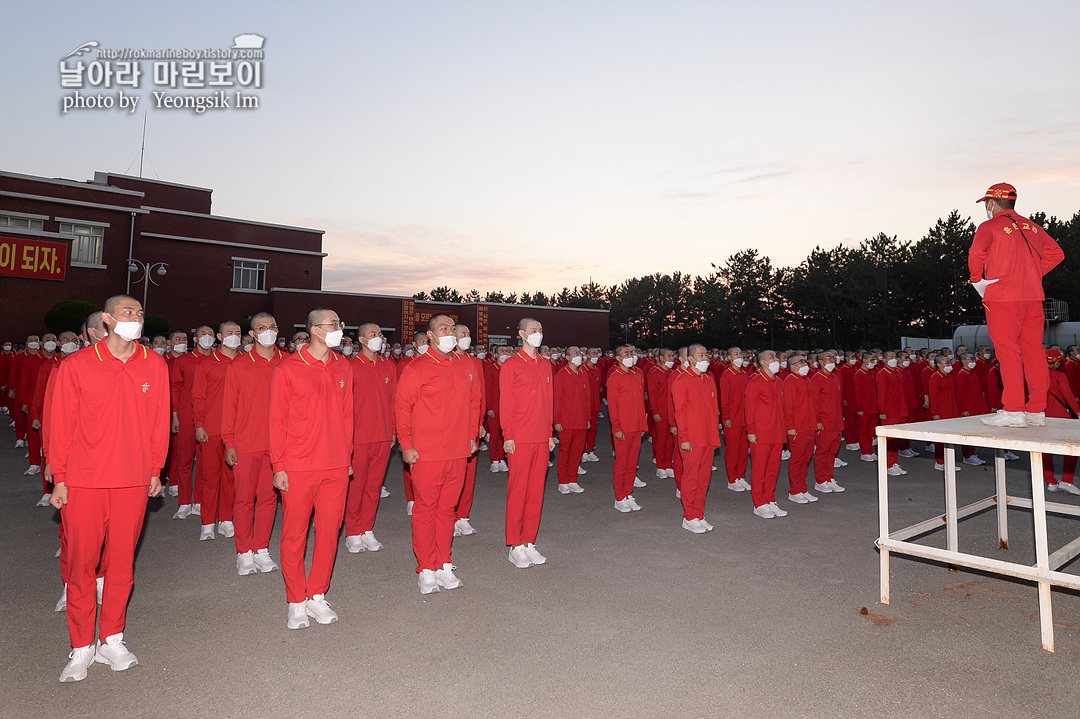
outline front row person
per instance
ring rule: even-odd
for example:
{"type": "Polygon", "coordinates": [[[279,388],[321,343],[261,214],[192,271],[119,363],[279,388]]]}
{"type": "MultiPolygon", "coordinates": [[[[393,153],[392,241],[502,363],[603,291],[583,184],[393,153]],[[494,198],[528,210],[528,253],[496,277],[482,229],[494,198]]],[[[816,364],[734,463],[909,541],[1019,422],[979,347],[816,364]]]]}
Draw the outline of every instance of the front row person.
{"type": "Polygon", "coordinates": [[[765,349],[757,354],[758,371],[751,377],[746,386],[745,409],[747,437],[751,454],[751,488],[755,514],[765,519],[786,516],[787,512],[777,506],[774,493],[781,465],[781,454],[785,438],[783,396],[780,379],[776,376],[780,369],[780,363],[774,351],[765,349]]]}

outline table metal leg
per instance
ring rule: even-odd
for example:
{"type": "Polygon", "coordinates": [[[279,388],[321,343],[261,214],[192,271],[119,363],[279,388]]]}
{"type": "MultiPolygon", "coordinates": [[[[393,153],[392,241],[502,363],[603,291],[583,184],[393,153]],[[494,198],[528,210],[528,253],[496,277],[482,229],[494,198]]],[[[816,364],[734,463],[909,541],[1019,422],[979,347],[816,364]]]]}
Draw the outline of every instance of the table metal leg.
{"type": "MultiPolygon", "coordinates": [[[[879,539],[887,539],[889,535],[889,522],[887,456],[886,437],[878,436],[878,459],[879,531],[879,539]]],[[[879,550],[880,574],[880,603],[888,605],[890,601],[889,551],[881,546],[879,550]]]]}
{"type": "Polygon", "coordinates": [[[995,449],[995,470],[997,505],[997,521],[1000,549],[1009,549],[1007,512],[1008,514],[1008,505],[1004,451],[1003,449],[995,449]]]}
{"type": "MultiPolygon", "coordinates": [[[[1042,452],[1031,452],[1032,505],[1034,522],[1036,553],[1036,568],[1049,569],[1048,556],[1045,493],[1042,466],[1042,452]]],[[[1048,651],[1055,652],[1051,597],[1051,584],[1047,582],[1039,582],[1038,587],[1042,641],[1043,648],[1048,651]]]]}
{"type": "Polygon", "coordinates": [[[946,511],[947,550],[954,552],[958,551],[956,482],[955,445],[946,445],[944,456],[945,469],[946,511]]]}

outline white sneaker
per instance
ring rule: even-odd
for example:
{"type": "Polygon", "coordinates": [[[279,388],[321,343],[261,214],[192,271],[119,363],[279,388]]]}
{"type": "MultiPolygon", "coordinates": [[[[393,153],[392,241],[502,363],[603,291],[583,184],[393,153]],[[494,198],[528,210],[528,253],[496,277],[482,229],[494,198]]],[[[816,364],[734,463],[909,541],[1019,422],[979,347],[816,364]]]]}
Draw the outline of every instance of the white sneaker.
{"type": "Polygon", "coordinates": [[[254,552],[250,551],[237,554],[236,563],[237,572],[239,576],[244,576],[257,573],[258,571],[254,561],[254,552]]]}
{"type": "Polygon", "coordinates": [[[385,498],[391,496],[391,493],[387,490],[385,486],[381,486],[380,491],[380,496],[381,498],[385,498]]]}
{"type": "Polygon", "coordinates": [[[421,594],[431,594],[439,591],[439,585],[435,575],[435,570],[425,569],[418,572],[418,583],[421,594]]]}
{"type": "Polygon", "coordinates": [[[560,443],[560,439],[558,437],[554,437],[556,438],[553,438],[554,443],[557,447],[560,443]]]}
{"type": "Polygon", "coordinates": [[[844,492],[846,489],[836,483],[835,479],[829,481],[829,485],[832,492],[837,493],[844,492]]]}
{"type": "Polygon", "coordinates": [[[768,503],[775,516],[782,517],[789,515],[787,511],[780,508],[775,502],[768,503]]]}
{"type": "MultiPolygon", "coordinates": [[[[945,465],[942,463],[935,463],[934,470],[945,472],[945,465]]],[[[956,466],[954,471],[961,471],[961,467],[956,466]]]]}
{"type": "Polygon", "coordinates": [[[50,506],[51,493],[44,493],[35,506],[39,507],[43,507],[50,506]]]}
{"type": "Polygon", "coordinates": [[[86,678],[88,668],[95,662],[96,646],[92,644],[85,647],[77,648],[73,648],[69,654],[69,661],[61,673],[59,681],[65,683],[80,681],[86,678]]]}
{"type": "Polygon", "coordinates": [[[934,443],[926,443],[924,447],[925,451],[929,453],[933,453],[936,451],[936,447],[934,443]]]}
{"type": "Polygon", "coordinates": [[[676,487],[676,491],[675,495],[677,499],[681,499],[681,490],[677,488],[676,487]]]}
{"type": "Polygon", "coordinates": [[[582,493],[586,490],[576,482],[574,483],[570,483],[568,486],[571,492],[576,493],[582,493]]]}
{"type": "Polygon", "coordinates": [[[287,627],[294,630],[296,629],[309,628],[309,623],[308,616],[306,610],[306,601],[302,602],[294,603],[288,603],[287,627]]]}
{"type": "Polygon", "coordinates": [[[647,486],[647,484],[639,478],[635,477],[633,486],[636,488],[642,488],[647,486]]]}
{"type": "Polygon", "coordinates": [[[745,478],[740,478],[735,481],[735,485],[742,487],[742,490],[734,490],[737,491],[751,491],[752,487],[746,480],[745,478]]]}
{"type": "Polygon", "coordinates": [[[360,537],[366,551],[371,552],[376,552],[383,549],[383,545],[375,536],[371,530],[363,533],[360,537]]]}
{"type": "Polygon", "coordinates": [[[788,496],[789,501],[799,504],[806,504],[810,501],[806,499],[802,493],[794,494],[789,493],[788,496]]]}
{"type": "Polygon", "coordinates": [[[1028,425],[1033,426],[1040,426],[1038,427],[1046,426],[1046,421],[1045,412],[1033,413],[1025,412],[1024,414],[1028,425]]]}
{"type": "Polygon", "coordinates": [[[469,518],[459,518],[455,524],[455,529],[460,531],[461,535],[466,536],[476,534],[476,531],[470,523],[469,518]]]}
{"type": "MultiPolygon", "coordinates": [[[[16,440],[15,447],[18,448],[23,448],[28,446],[25,440],[16,440]]],[[[11,424],[14,425],[14,423],[11,424]]]]}
{"type": "Polygon", "coordinates": [[[1007,461],[1012,461],[1017,460],[1021,457],[1010,451],[1005,451],[1003,454],[1003,458],[1007,461]]]}
{"type": "Polygon", "coordinates": [[[807,491],[800,495],[809,503],[817,502],[818,498],[807,491]]]}
{"type": "Polygon", "coordinates": [[[260,573],[268,573],[279,569],[278,565],[274,562],[269,553],[268,548],[264,548],[254,552],[253,560],[260,573]]]}
{"type": "Polygon", "coordinates": [[[754,508],[754,514],[760,517],[768,519],[776,516],[772,509],[770,504],[765,504],[754,508]]]}
{"type": "Polygon", "coordinates": [[[559,493],[566,495],[571,493],[571,491],[568,484],[559,483],[557,487],[559,493]]]}
{"type": "Polygon", "coordinates": [[[414,501],[408,501],[406,507],[406,513],[408,516],[412,516],[413,507],[414,505],[414,501]]]}
{"type": "Polygon", "coordinates": [[[790,459],[791,455],[790,451],[786,450],[782,450],[781,457],[782,461],[786,461],[790,459]]]}
{"type": "Polygon", "coordinates": [[[194,515],[201,516],[201,503],[193,503],[191,507],[190,513],[194,515]]]}
{"type": "Polygon", "coordinates": [[[973,455],[969,457],[964,457],[963,463],[976,466],[980,466],[986,464],[986,462],[976,455],[973,455]]]}
{"type": "Polygon", "coordinates": [[[30,465],[26,471],[24,472],[24,476],[30,476],[40,474],[41,470],[40,465],[30,465]]]}
{"type": "Polygon", "coordinates": [[[901,468],[899,464],[895,464],[887,469],[887,474],[891,476],[901,476],[907,474],[907,472],[901,468]]]}
{"type": "Polygon", "coordinates": [[[338,615],[332,610],[331,606],[325,599],[324,594],[317,594],[307,600],[305,604],[305,611],[307,615],[315,619],[317,623],[325,625],[339,621],[338,615]]]}
{"type": "Polygon", "coordinates": [[[450,563],[446,563],[441,568],[434,571],[434,576],[439,587],[449,590],[459,588],[464,585],[461,580],[453,573],[454,566],[450,563]]]}
{"type": "Polygon", "coordinates": [[[115,671],[124,671],[137,665],[138,661],[135,655],[127,649],[123,640],[123,632],[107,637],[104,643],[99,642],[94,659],[97,662],[107,664],[115,671]]]}
{"type": "Polygon", "coordinates": [[[621,512],[626,513],[633,511],[632,507],[629,502],[627,497],[627,499],[615,501],[614,506],[617,510],[621,512]]]}
{"type": "Polygon", "coordinates": [[[661,469],[657,469],[656,472],[656,476],[661,479],[663,479],[667,477],[667,470],[661,469]]]}
{"type": "Polygon", "coordinates": [[[549,468],[553,466],[554,466],[554,462],[551,460],[549,460],[547,464],[547,465],[549,468]]]}
{"type": "Polygon", "coordinates": [[[500,471],[503,472],[507,472],[509,471],[508,467],[508,463],[506,459],[499,461],[500,471]]]}
{"type": "Polygon", "coordinates": [[[181,505],[178,509],[174,514],[172,518],[175,519],[186,519],[191,513],[191,505],[181,505]]]}
{"type": "Polygon", "coordinates": [[[682,528],[683,528],[693,533],[700,534],[704,533],[708,531],[705,527],[701,525],[700,520],[696,519],[692,520],[688,520],[684,518],[682,521],[682,528]]]}
{"type": "Polygon", "coordinates": [[[96,586],[96,600],[99,605],[102,603],[102,598],[104,582],[104,577],[97,577],[95,582],[96,586]]]}
{"type": "Polygon", "coordinates": [[[498,473],[501,469],[500,462],[496,461],[491,463],[490,471],[493,473],[498,473]]]}
{"type": "Polygon", "coordinates": [[[643,508],[637,503],[635,498],[631,495],[624,500],[629,503],[632,511],[639,511],[643,508]]]}
{"type": "Polygon", "coordinates": [[[1076,495],[1080,495],[1080,488],[1077,488],[1072,482],[1060,481],[1059,480],[1058,485],[1059,490],[1063,492],[1076,495]]]}
{"type": "Polygon", "coordinates": [[[837,456],[834,460],[834,469],[843,467],[848,466],[848,463],[837,456]]]}
{"type": "Polygon", "coordinates": [[[589,462],[600,462],[599,457],[595,453],[595,451],[591,451],[586,455],[589,462]]]}
{"type": "Polygon", "coordinates": [[[58,548],[54,556],[55,558],[59,558],[61,555],[62,551],[62,547],[58,548]]]}
{"type": "Polygon", "coordinates": [[[815,488],[818,492],[823,493],[831,493],[832,491],[830,484],[832,480],[822,483],[816,483],[815,488]]]}
{"type": "Polygon", "coordinates": [[[486,441],[482,441],[478,447],[478,451],[488,451],[489,447],[487,442],[486,441]]]}
{"type": "Polygon", "coordinates": [[[707,522],[703,517],[696,520],[708,531],[714,531],[714,526],[707,522]]]}
{"type": "Polygon", "coordinates": [[[860,454],[861,461],[872,462],[876,461],[878,457],[875,452],[870,454],[860,454]]]}
{"type": "Polygon", "coordinates": [[[61,596],[55,607],[55,612],[65,611],[67,603],[67,585],[65,582],[61,596]]]}
{"type": "Polygon", "coordinates": [[[578,470],[577,468],[577,472],[578,476],[587,474],[587,472],[584,468],[579,465],[578,470]]]}
{"type": "Polygon", "coordinates": [[[898,456],[906,458],[913,458],[919,456],[919,452],[918,452],[909,448],[898,451],[898,456]]]}
{"type": "Polygon", "coordinates": [[[844,447],[848,450],[859,450],[860,448],[860,444],[858,443],[847,443],[844,447]]]}
{"type": "Polygon", "coordinates": [[[538,551],[533,543],[527,543],[523,545],[526,555],[533,565],[541,565],[546,563],[547,558],[538,551]]]}
{"type": "Polygon", "coordinates": [[[218,522],[218,533],[227,538],[232,538],[234,535],[234,525],[232,521],[226,521],[218,522]]]}
{"type": "Polygon", "coordinates": [[[178,497],[178,486],[174,485],[169,485],[168,492],[169,496],[174,497],[178,497]]]}
{"type": "Polygon", "coordinates": [[[211,524],[206,525],[202,525],[199,538],[200,541],[213,540],[215,539],[215,525],[211,524]]]}
{"type": "Polygon", "coordinates": [[[980,417],[980,421],[985,425],[999,427],[1013,427],[1020,428],[1029,426],[1028,415],[1024,412],[1009,412],[1000,410],[992,415],[980,417]]]}
{"type": "Polygon", "coordinates": [[[345,541],[345,547],[349,553],[360,553],[365,551],[360,535],[347,535],[345,541]]]}
{"type": "Polygon", "coordinates": [[[509,552],[509,561],[514,564],[517,568],[527,568],[532,566],[532,562],[525,550],[524,545],[519,545],[511,548],[509,552]]]}

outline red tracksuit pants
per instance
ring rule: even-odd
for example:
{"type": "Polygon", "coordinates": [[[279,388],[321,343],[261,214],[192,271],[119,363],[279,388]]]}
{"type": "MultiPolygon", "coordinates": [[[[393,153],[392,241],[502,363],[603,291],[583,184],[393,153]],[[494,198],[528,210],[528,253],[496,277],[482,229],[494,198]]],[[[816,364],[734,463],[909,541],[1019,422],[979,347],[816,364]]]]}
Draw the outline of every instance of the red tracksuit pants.
{"type": "Polygon", "coordinates": [[[352,459],[353,474],[349,481],[344,519],[345,523],[345,532],[347,536],[358,536],[373,529],[391,449],[391,441],[355,444],[352,459]]]}
{"type": "MultiPolygon", "coordinates": [[[[1078,457],[1074,455],[1065,455],[1063,458],[1063,468],[1062,481],[1068,483],[1074,483],[1075,471],[1078,461],[1078,457]]],[[[1054,474],[1053,455],[1043,453],[1042,457],[1044,473],[1044,478],[1047,484],[1053,484],[1057,481],[1054,474]]]]}
{"type": "Polygon", "coordinates": [[[582,459],[586,440],[587,430],[583,429],[564,429],[560,434],[560,442],[557,463],[558,480],[560,484],[569,484],[577,482],[577,471],[582,459]]]}
{"type": "Polygon", "coordinates": [[[282,493],[283,518],[280,542],[280,562],[288,603],[298,603],[318,594],[324,594],[329,587],[338,545],[338,533],[342,523],[348,486],[348,466],[334,469],[314,471],[288,471],[289,490],[282,493]],[[314,511],[315,533],[310,572],[305,573],[308,528],[314,511]]]}
{"type": "Polygon", "coordinates": [[[778,443],[766,444],[759,442],[750,445],[751,461],[751,484],[752,496],[755,508],[765,504],[775,502],[775,489],[781,465],[781,455],[784,444],[778,443]]]}
{"type": "Polygon", "coordinates": [[[749,444],[744,426],[734,424],[731,428],[725,427],[723,433],[726,446],[724,451],[725,467],[729,483],[733,483],[738,479],[746,479],[746,473],[749,444]]]}
{"type": "MultiPolygon", "coordinates": [[[[898,463],[898,451],[909,447],[911,442],[908,442],[906,447],[903,440],[892,438],[887,438],[886,443],[887,449],[886,453],[887,457],[887,467],[891,467],[898,463]]],[[[884,426],[903,424],[909,420],[905,417],[901,418],[888,417],[879,423],[884,426]]],[[[881,442],[879,440],[879,452],[881,442]]]]}
{"type": "Polygon", "coordinates": [[[11,400],[11,417],[15,424],[15,430],[16,440],[27,440],[27,431],[29,427],[29,420],[27,414],[22,411],[22,403],[17,395],[14,400],[11,400]]]}
{"type": "Polygon", "coordinates": [[[403,462],[403,475],[404,489],[407,502],[415,502],[414,489],[411,472],[413,466],[403,462]]]}
{"type": "Polygon", "coordinates": [[[1043,341],[1045,316],[1042,301],[984,302],[989,333],[1000,367],[1000,372],[1003,385],[1002,404],[1005,411],[1024,411],[1036,413],[1045,411],[1049,382],[1049,372],[1043,341]],[[1025,382],[1028,396],[1025,404],[1025,382]]]}
{"type": "Polygon", "coordinates": [[[598,425],[598,418],[599,412],[591,412],[589,413],[591,420],[590,426],[586,433],[584,449],[585,452],[591,452],[595,451],[598,425]]]}
{"type": "Polygon", "coordinates": [[[124,631],[127,606],[133,584],[134,553],[144,522],[148,497],[148,486],[111,489],[68,488],[68,504],[61,511],[64,525],[61,556],[66,560],[67,586],[67,615],[71,647],[84,647],[93,643],[97,605],[96,598],[96,581],[99,563],[106,570],[98,633],[101,640],[124,631]]]}
{"type": "Polygon", "coordinates": [[[808,474],[810,461],[814,454],[815,444],[817,432],[800,432],[794,437],[788,436],[788,444],[791,455],[788,461],[789,489],[790,494],[801,494],[808,491],[806,479],[808,474]]]}
{"type": "Polygon", "coordinates": [[[413,489],[415,500],[412,516],[412,534],[414,554],[417,561],[417,571],[438,569],[451,561],[451,551],[457,504],[460,497],[465,477],[467,460],[463,458],[443,461],[419,461],[412,466],[413,489]]]}
{"type": "Polygon", "coordinates": [[[233,471],[225,462],[225,449],[220,435],[209,435],[208,441],[197,446],[196,486],[201,488],[201,519],[204,526],[220,521],[232,521],[235,493],[233,471]]]}
{"type": "Polygon", "coordinates": [[[613,482],[616,501],[621,501],[633,493],[642,437],[642,432],[624,432],[624,440],[613,439],[613,446],[616,454],[614,463],[613,482]]]}
{"type": "Polygon", "coordinates": [[[506,453],[503,447],[504,441],[498,414],[494,417],[487,416],[485,423],[489,435],[487,439],[490,462],[506,461],[506,453]]]}
{"type": "Polygon", "coordinates": [[[42,462],[42,450],[40,430],[35,430],[32,426],[28,426],[27,433],[28,455],[28,465],[32,466],[36,465],[40,466],[42,462]]]}
{"type": "MultiPolygon", "coordinates": [[[[684,464],[681,450],[674,452],[673,463],[674,477],[677,490],[681,495],[681,481],[684,470],[684,464]]],[[[677,440],[674,435],[671,441],[676,442],[677,440]]],[[[711,471],[711,465],[710,463],[710,473],[711,471]]]]}
{"type": "Polygon", "coordinates": [[[682,460],[683,470],[680,489],[683,508],[683,517],[688,520],[703,519],[707,493],[710,485],[712,461],[716,447],[711,446],[701,447],[693,446],[692,450],[688,451],[680,448],[679,452],[682,460]]]}
{"type": "Polygon", "coordinates": [[[169,465],[169,484],[177,486],[178,490],[178,506],[201,502],[201,488],[195,487],[193,496],[193,470],[197,443],[195,442],[194,427],[190,421],[186,423],[181,417],[179,430],[177,434],[172,436],[169,465]]]}
{"type": "Polygon", "coordinates": [[[860,454],[874,454],[874,449],[875,429],[878,424],[878,415],[867,410],[863,415],[857,417],[860,449],[860,454]]]}
{"type": "Polygon", "coordinates": [[[845,444],[861,444],[859,433],[857,410],[853,407],[849,406],[844,408],[844,427],[843,431],[845,444]]]}
{"type": "Polygon", "coordinates": [[[673,469],[673,463],[675,448],[674,436],[670,432],[670,427],[666,421],[651,423],[652,449],[653,457],[656,461],[656,468],[666,470],[673,469]]]}
{"type": "Polygon", "coordinates": [[[507,497],[505,523],[506,545],[513,546],[535,542],[542,514],[543,496],[549,453],[547,441],[540,443],[527,443],[515,442],[515,452],[508,459],[509,473],[507,484],[507,497]]]}
{"type": "Polygon", "coordinates": [[[268,549],[277,509],[277,493],[273,486],[273,475],[269,451],[237,453],[237,462],[232,470],[235,494],[233,507],[234,537],[237,553],[268,549]]]}
{"type": "Polygon", "coordinates": [[[841,439],[839,431],[830,431],[826,430],[818,433],[814,458],[814,474],[816,483],[824,483],[834,478],[834,463],[839,451],[841,439]]]}
{"type": "Polygon", "coordinates": [[[455,519],[465,518],[469,518],[473,502],[475,486],[476,472],[479,453],[477,452],[470,456],[466,461],[465,468],[464,481],[455,511],[455,519]]]}

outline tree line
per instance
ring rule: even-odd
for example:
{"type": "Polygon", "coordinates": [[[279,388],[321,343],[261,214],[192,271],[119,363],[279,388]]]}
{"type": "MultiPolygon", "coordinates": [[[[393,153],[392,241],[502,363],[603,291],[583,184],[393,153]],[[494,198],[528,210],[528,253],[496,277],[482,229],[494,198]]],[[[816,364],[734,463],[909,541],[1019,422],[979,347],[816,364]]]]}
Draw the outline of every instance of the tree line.
{"type": "MultiPolygon", "coordinates": [[[[981,300],[969,283],[967,256],[976,228],[975,222],[954,210],[914,242],[883,233],[864,240],[856,247],[814,248],[798,266],[777,267],[754,247],[733,254],[706,275],[653,273],[608,287],[593,282],[551,294],[487,292],[483,295],[475,289],[463,294],[446,286],[415,294],[413,299],[449,302],[484,302],[606,309],[610,312],[610,339],[613,345],[627,340],[642,346],[678,346],[699,340],[711,347],[897,347],[902,336],[949,338],[958,325],[985,323],[981,300]]],[[[1043,280],[1047,296],[1080,309],[1080,211],[1066,221],[1038,212],[1029,216],[1060,243],[1066,259],[1043,280]]]]}

